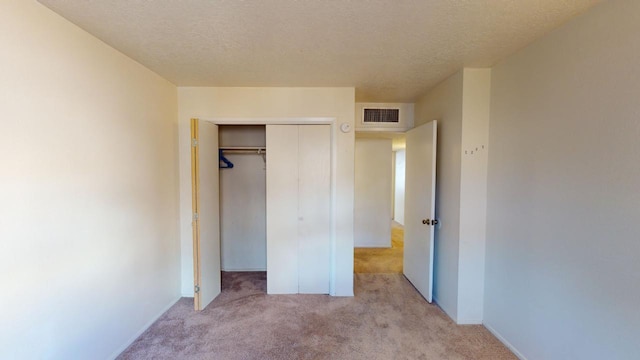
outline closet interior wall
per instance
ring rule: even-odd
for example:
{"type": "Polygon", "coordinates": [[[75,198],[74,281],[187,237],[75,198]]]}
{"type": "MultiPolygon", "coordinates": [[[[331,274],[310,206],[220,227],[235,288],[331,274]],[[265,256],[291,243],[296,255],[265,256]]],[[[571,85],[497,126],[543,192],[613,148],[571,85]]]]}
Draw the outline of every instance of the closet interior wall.
{"type": "MultiPolygon", "coordinates": [[[[220,225],[221,247],[221,271],[266,271],[266,169],[264,157],[257,153],[241,153],[225,152],[224,156],[235,166],[229,169],[220,168],[220,225]]],[[[229,147],[265,147],[266,143],[265,132],[265,126],[255,125],[226,125],[219,127],[219,144],[220,148],[229,147]]]]}

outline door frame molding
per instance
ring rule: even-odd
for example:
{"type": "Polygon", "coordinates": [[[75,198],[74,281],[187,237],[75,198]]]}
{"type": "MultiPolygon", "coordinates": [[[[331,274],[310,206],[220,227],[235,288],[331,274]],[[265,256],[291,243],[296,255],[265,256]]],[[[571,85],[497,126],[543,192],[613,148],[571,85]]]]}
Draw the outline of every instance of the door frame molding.
{"type": "Polygon", "coordinates": [[[251,117],[247,118],[237,117],[239,118],[231,117],[217,117],[215,118],[199,118],[199,120],[210,122],[217,125],[304,125],[323,124],[334,125],[336,121],[336,117],[251,117]]]}
{"type": "MultiPolygon", "coordinates": [[[[199,202],[198,202],[200,190],[199,177],[199,168],[198,164],[199,160],[199,148],[191,143],[194,138],[197,142],[199,139],[198,119],[194,118],[191,118],[190,123],[191,134],[189,146],[191,150],[191,174],[192,196],[192,214],[199,214],[199,202]]],[[[200,310],[200,295],[195,288],[200,282],[199,246],[200,242],[200,228],[198,219],[192,218],[192,231],[193,253],[193,261],[194,279],[193,283],[194,293],[194,306],[195,310],[200,310]]]]}
{"type": "MultiPolygon", "coordinates": [[[[330,243],[330,282],[329,287],[331,296],[337,282],[335,269],[336,267],[335,258],[336,244],[337,236],[336,232],[337,174],[337,141],[339,128],[336,117],[221,117],[207,118],[191,117],[192,121],[196,120],[206,121],[218,125],[327,125],[331,125],[331,138],[330,142],[331,152],[330,157],[331,161],[330,172],[330,243]]],[[[194,287],[196,284],[196,275],[198,271],[196,263],[199,255],[199,250],[196,244],[197,236],[194,229],[193,239],[194,283],[194,287]]],[[[194,186],[200,187],[194,181],[192,172],[192,194],[194,191],[194,186]]],[[[192,197],[192,208],[196,200],[192,197]]]]}

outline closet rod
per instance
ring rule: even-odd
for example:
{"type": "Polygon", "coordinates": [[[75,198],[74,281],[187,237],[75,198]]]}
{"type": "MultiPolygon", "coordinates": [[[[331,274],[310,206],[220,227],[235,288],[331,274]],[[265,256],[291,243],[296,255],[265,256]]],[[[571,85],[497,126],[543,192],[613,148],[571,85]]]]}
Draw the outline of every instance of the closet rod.
{"type": "Polygon", "coordinates": [[[220,150],[264,150],[267,148],[265,147],[238,147],[232,146],[230,147],[219,147],[220,150]]]}
{"type": "Polygon", "coordinates": [[[225,153],[249,152],[253,153],[254,152],[259,154],[267,152],[266,151],[266,147],[222,147],[218,148],[225,153]]]}

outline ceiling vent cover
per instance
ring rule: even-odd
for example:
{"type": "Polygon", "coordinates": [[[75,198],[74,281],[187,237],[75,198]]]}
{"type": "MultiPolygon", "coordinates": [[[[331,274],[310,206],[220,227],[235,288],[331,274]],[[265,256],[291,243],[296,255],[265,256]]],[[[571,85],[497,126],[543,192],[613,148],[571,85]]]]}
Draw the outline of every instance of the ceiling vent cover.
{"type": "Polygon", "coordinates": [[[396,108],[391,109],[375,108],[364,108],[363,121],[365,123],[399,123],[399,115],[400,109],[396,108]]]}

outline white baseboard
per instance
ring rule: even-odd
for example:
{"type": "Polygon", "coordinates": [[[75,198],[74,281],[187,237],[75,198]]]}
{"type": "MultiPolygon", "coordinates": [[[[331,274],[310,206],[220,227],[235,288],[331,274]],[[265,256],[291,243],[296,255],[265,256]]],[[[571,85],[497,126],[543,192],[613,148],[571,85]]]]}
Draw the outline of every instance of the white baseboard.
{"type": "Polygon", "coordinates": [[[490,332],[500,341],[510,350],[521,360],[529,360],[519,351],[507,340],[497,331],[489,325],[485,323],[485,324],[482,325],[490,332]]]}
{"type": "Polygon", "coordinates": [[[174,300],[173,300],[166,306],[155,316],[148,322],[137,332],[122,346],[112,353],[113,354],[107,358],[110,359],[115,359],[125,350],[143,333],[167,311],[180,300],[181,296],[174,300]]]}
{"type": "Polygon", "coordinates": [[[466,318],[468,319],[462,318],[458,318],[456,323],[459,325],[482,325],[482,319],[466,318]]]}

